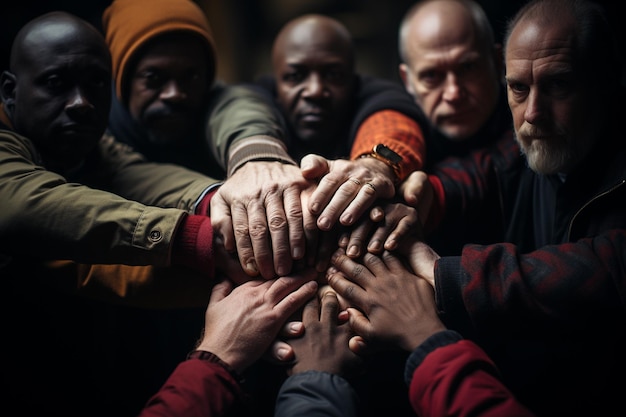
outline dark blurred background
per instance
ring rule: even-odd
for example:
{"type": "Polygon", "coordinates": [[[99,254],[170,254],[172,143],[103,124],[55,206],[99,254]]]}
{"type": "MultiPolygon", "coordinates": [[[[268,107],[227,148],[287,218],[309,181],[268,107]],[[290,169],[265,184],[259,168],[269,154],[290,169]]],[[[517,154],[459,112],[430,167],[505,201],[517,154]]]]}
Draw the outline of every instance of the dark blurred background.
{"type": "MultiPolygon", "coordinates": [[[[402,16],[416,0],[214,0],[195,0],[206,12],[215,35],[218,51],[218,78],[228,82],[250,81],[258,75],[269,71],[269,58],[272,40],[282,25],[292,18],[305,13],[322,13],[338,19],[346,25],[353,35],[357,49],[357,63],[359,71],[372,75],[398,80],[397,29],[402,16]]],[[[4,5],[0,16],[1,70],[7,69],[11,42],[17,31],[29,20],[43,13],[54,10],[65,10],[84,18],[100,29],[102,11],[110,4],[111,0],[17,0],[4,5]]],[[[521,0],[482,0],[478,2],[484,7],[497,35],[500,40],[505,23],[525,1],[521,0]]],[[[597,0],[606,7],[612,20],[619,23],[624,15],[619,3],[611,0],[597,0]]],[[[612,24],[618,32],[624,58],[624,39],[626,34],[623,25],[612,24]]]]}

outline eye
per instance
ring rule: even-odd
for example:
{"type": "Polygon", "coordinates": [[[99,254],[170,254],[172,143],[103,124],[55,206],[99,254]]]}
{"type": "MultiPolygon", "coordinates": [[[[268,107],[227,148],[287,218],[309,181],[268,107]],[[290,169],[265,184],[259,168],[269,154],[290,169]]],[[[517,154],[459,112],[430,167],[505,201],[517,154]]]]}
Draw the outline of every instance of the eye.
{"type": "Polygon", "coordinates": [[[556,98],[568,96],[572,89],[572,83],[569,79],[555,78],[549,80],[543,87],[544,90],[548,95],[556,98]]]}
{"type": "Polygon", "coordinates": [[[65,84],[65,80],[58,74],[51,74],[46,77],[45,81],[46,87],[52,91],[58,91],[62,90],[65,84]]]}
{"type": "Polygon", "coordinates": [[[333,83],[339,83],[344,82],[347,78],[347,76],[345,72],[341,70],[330,70],[325,73],[324,78],[330,82],[333,83]]]}
{"type": "Polygon", "coordinates": [[[438,71],[432,70],[421,72],[418,76],[418,80],[425,86],[429,88],[433,88],[439,85],[442,81],[444,77],[443,73],[438,71]]]}
{"type": "Polygon", "coordinates": [[[302,81],[305,77],[305,75],[303,71],[289,71],[291,72],[287,72],[282,75],[282,79],[284,82],[291,83],[298,83],[302,81]]]}
{"type": "Polygon", "coordinates": [[[140,78],[147,87],[152,89],[160,87],[164,82],[164,77],[158,72],[150,70],[146,70],[138,74],[138,78],[140,78]]]}

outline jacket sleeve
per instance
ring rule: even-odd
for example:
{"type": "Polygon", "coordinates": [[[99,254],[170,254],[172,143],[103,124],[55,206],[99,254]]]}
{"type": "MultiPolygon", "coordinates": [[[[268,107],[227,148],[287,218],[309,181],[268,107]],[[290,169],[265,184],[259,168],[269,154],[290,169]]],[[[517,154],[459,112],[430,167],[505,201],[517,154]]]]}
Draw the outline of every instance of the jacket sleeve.
{"type": "Polygon", "coordinates": [[[495,365],[482,349],[469,340],[463,340],[458,333],[448,330],[433,335],[415,350],[407,360],[406,373],[408,377],[410,403],[417,415],[430,417],[457,416],[498,417],[503,416],[530,417],[534,415],[517,401],[511,392],[502,383],[495,365]]]}
{"type": "Polygon", "coordinates": [[[126,199],[116,194],[67,181],[64,177],[45,169],[37,163],[39,157],[32,143],[27,139],[8,131],[1,131],[0,136],[0,198],[2,206],[0,213],[0,253],[31,255],[35,253],[44,258],[53,259],[70,259],[86,263],[112,263],[169,265],[173,235],[186,212],[180,209],[152,207],[126,199]]]}
{"type": "Polygon", "coordinates": [[[138,417],[220,417],[229,415],[229,411],[235,407],[242,394],[238,381],[224,368],[220,364],[199,359],[188,359],[178,365],[162,387],[148,402],[138,417]]]}
{"type": "Polygon", "coordinates": [[[210,147],[215,158],[229,176],[248,161],[259,160],[272,160],[297,165],[295,161],[289,155],[284,141],[285,133],[280,121],[277,111],[269,101],[251,88],[243,85],[233,86],[227,86],[217,83],[211,96],[209,115],[206,125],[206,136],[210,142],[210,147]]]}
{"type": "Polygon", "coordinates": [[[377,144],[384,144],[400,155],[402,159],[400,174],[400,180],[404,180],[412,171],[423,168],[426,150],[425,146],[426,140],[425,136],[429,131],[429,124],[427,119],[412,97],[407,92],[401,84],[387,80],[366,76],[362,76],[360,80],[360,88],[356,103],[357,107],[350,134],[352,141],[352,146],[350,154],[352,160],[372,151],[373,146],[377,144]]]}
{"type": "Polygon", "coordinates": [[[111,136],[105,135],[99,143],[97,167],[90,167],[87,177],[80,181],[89,184],[92,180],[95,187],[116,193],[125,198],[137,201],[152,206],[177,208],[190,213],[194,213],[203,196],[221,183],[217,180],[175,164],[148,162],[141,154],[134,151],[128,146],[117,141],[111,136]]]}
{"type": "Polygon", "coordinates": [[[337,375],[316,371],[309,371],[293,375],[286,379],[280,389],[277,397],[274,417],[300,416],[325,417],[356,417],[359,413],[359,405],[356,393],[347,380],[337,375]]]}
{"type": "MultiPolygon", "coordinates": [[[[582,239],[574,242],[546,246],[523,255],[514,244],[504,243],[484,246],[480,245],[466,245],[460,257],[441,257],[435,266],[436,299],[448,327],[463,328],[469,323],[485,332],[521,331],[531,319],[559,328],[571,328],[576,331],[577,323],[585,323],[592,311],[604,317],[614,317],[617,310],[621,316],[625,310],[626,290],[626,230],[616,229],[602,233],[595,237],[582,239]]],[[[599,320],[596,327],[609,325],[610,320],[599,320]]]]}

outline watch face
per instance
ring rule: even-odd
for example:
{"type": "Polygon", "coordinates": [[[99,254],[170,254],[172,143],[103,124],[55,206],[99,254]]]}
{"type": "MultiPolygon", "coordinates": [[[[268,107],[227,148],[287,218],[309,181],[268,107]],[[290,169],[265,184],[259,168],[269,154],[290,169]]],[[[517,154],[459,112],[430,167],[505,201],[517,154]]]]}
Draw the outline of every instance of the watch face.
{"type": "Polygon", "coordinates": [[[379,144],[374,147],[374,152],[393,163],[394,164],[398,164],[402,161],[402,157],[392,150],[386,146],[381,144],[379,144]]]}

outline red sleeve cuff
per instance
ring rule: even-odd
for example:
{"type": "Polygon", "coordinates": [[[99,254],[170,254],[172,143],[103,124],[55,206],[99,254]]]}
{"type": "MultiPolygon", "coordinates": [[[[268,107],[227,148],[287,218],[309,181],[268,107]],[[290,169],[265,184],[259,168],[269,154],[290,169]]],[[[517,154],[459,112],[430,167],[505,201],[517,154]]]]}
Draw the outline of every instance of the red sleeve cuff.
{"type": "Polygon", "coordinates": [[[210,202],[212,198],[215,194],[219,188],[215,187],[214,189],[209,192],[205,195],[197,206],[195,210],[196,215],[197,214],[203,215],[207,215],[210,211],[210,202]]]}
{"type": "Polygon", "coordinates": [[[211,277],[215,276],[215,265],[213,253],[213,231],[211,222],[209,216],[199,215],[186,215],[183,220],[175,236],[172,255],[172,263],[185,266],[198,271],[211,277]]]}
{"type": "Polygon", "coordinates": [[[445,207],[445,195],[442,183],[438,177],[433,175],[428,175],[428,179],[433,189],[434,194],[433,199],[432,206],[429,212],[427,220],[425,224],[424,231],[427,234],[436,229],[444,217],[445,207]]]}

